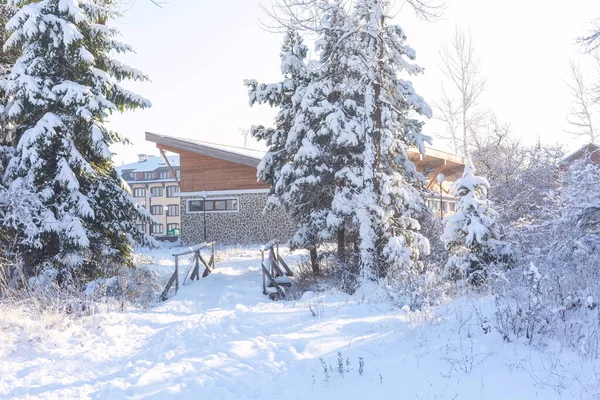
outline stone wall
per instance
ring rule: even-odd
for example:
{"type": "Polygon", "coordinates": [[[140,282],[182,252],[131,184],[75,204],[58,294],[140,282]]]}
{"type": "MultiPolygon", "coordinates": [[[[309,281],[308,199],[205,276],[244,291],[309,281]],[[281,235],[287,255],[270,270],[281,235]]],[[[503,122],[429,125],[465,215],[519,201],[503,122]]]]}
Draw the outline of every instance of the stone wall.
{"type": "MultiPolygon", "coordinates": [[[[292,237],[296,230],[296,226],[289,215],[283,211],[268,211],[263,213],[268,193],[246,193],[244,194],[210,195],[206,199],[217,199],[238,198],[238,212],[206,213],[207,242],[215,241],[221,244],[252,243],[266,243],[274,239],[278,240],[283,243],[292,237]]],[[[183,244],[190,245],[204,242],[203,221],[203,212],[187,213],[187,200],[203,199],[199,196],[186,196],[181,198],[181,239],[183,244]]]]}

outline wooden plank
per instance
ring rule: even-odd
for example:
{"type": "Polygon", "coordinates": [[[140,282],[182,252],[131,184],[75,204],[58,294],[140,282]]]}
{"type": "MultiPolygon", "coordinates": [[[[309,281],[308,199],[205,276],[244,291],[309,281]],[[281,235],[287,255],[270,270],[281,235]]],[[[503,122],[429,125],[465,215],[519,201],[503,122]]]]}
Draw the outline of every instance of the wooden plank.
{"type": "Polygon", "coordinates": [[[274,259],[271,259],[271,266],[276,272],[275,276],[284,276],[285,274],[283,271],[274,259]]]}
{"type": "Polygon", "coordinates": [[[199,280],[199,266],[198,253],[194,253],[194,269],[192,273],[191,280],[199,280]]]}
{"type": "Polygon", "coordinates": [[[172,256],[179,256],[193,253],[203,249],[209,246],[211,246],[216,242],[212,242],[210,243],[204,243],[190,247],[187,248],[178,252],[172,254],[172,256]]]}
{"type": "Polygon", "coordinates": [[[277,241],[273,240],[271,241],[265,245],[261,247],[261,251],[269,251],[275,246],[276,242],[277,241]]]}
{"type": "MultiPolygon", "coordinates": [[[[272,286],[276,288],[279,293],[282,297],[285,297],[285,292],[277,283],[273,277],[269,272],[266,267],[262,263],[262,270],[265,275],[272,286]]],[[[265,289],[265,294],[267,294],[265,289]]]]}
{"type": "MultiPolygon", "coordinates": [[[[256,168],[190,152],[178,150],[176,152],[180,154],[180,186],[182,192],[228,190],[259,189],[270,187],[263,182],[257,182],[256,173],[256,168]]],[[[173,151],[165,146],[160,146],[168,150],[173,151]]]]}
{"type": "Polygon", "coordinates": [[[173,177],[176,181],[177,184],[180,188],[180,183],[176,173],[168,159],[166,155],[164,150],[161,148],[159,148],[160,152],[162,156],[169,168],[173,177]]]}
{"type": "Polygon", "coordinates": [[[177,274],[178,273],[174,272],[164,289],[160,297],[162,302],[167,300],[167,295],[176,278],[177,278],[177,274]]]}
{"type": "Polygon", "coordinates": [[[441,172],[444,167],[444,165],[443,165],[441,166],[440,166],[432,177],[430,181],[427,186],[427,189],[430,190],[433,185],[437,183],[437,175],[441,172]]]}
{"type": "Polygon", "coordinates": [[[194,280],[194,276],[195,272],[197,274],[196,268],[196,264],[195,261],[194,263],[195,259],[190,265],[188,268],[184,277],[183,285],[185,285],[186,282],[189,275],[191,269],[192,270],[193,269],[190,279],[193,281],[194,280]]]}
{"type": "Polygon", "coordinates": [[[278,255],[278,261],[285,270],[287,276],[294,276],[293,272],[291,270],[285,262],[282,257],[278,255]]]}
{"type": "Polygon", "coordinates": [[[205,269],[202,276],[204,278],[210,274],[213,270],[206,262],[203,258],[202,255],[199,254],[199,258],[202,263],[205,267],[205,269]]]}

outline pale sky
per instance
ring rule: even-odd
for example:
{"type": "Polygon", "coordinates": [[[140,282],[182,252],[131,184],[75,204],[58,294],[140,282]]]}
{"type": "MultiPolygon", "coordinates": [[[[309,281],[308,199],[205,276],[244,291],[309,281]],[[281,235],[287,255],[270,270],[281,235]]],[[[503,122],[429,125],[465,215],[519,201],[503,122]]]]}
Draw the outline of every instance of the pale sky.
{"type": "MultiPolygon", "coordinates": [[[[123,41],[132,45],[137,53],[119,59],[149,74],[152,83],[125,85],[152,101],[153,107],[147,110],[116,115],[111,118],[111,126],[129,138],[135,145],[116,148],[115,164],[133,161],[138,153],[158,154],[153,144],[144,141],[144,131],[233,145],[242,145],[243,140],[239,130],[258,123],[270,124],[275,113],[268,107],[249,107],[243,80],[249,78],[269,83],[280,80],[279,55],[281,35],[264,31],[258,21],[267,18],[255,0],[170,0],[160,8],[145,0],[135,0],[116,24],[122,31],[123,41]]],[[[544,142],[568,144],[571,150],[583,144],[564,132],[571,99],[564,81],[569,79],[569,59],[583,58],[575,39],[586,33],[594,18],[600,17],[600,0],[447,0],[443,19],[436,22],[419,21],[408,6],[400,7],[399,0],[397,8],[401,8],[394,21],[405,29],[409,43],[416,51],[418,64],[425,68],[425,75],[412,79],[417,91],[431,104],[438,98],[440,86],[444,78],[440,71],[439,51],[443,43],[450,40],[456,26],[470,31],[488,87],[481,101],[482,106],[492,109],[502,121],[510,123],[516,136],[527,142],[533,142],[538,134],[544,142]]],[[[444,127],[435,121],[429,121],[424,130],[433,137],[444,127]]],[[[448,145],[437,140],[433,147],[445,149],[448,145]]]]}

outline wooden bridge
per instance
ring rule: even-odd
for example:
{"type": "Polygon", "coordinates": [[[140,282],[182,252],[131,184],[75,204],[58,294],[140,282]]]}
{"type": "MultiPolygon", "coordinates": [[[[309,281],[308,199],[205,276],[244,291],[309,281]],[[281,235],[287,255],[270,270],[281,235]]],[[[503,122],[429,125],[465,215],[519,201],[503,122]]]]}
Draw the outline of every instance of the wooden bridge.
{"type": "Polygon", "coordinates": [[[279,242],[272,241],[261,248],[261,258],[262,276],[263,294],[268,295],[270,299],[274,300],[281,299],[287,299],[289,290],[292,285],[292,281],[288,278],[293,277],[293,273],[280,255],[279,252],[279,242]],[[265,265],[265,252],[268,252],[267,260],[265,265]]]}
{"type": "Polygon", "coordinates": [[[204,265],[204,270],[202,274],[203,278],[209,275],[215,267],[215,242],[203,243],[180,251],[172,254],[175,259],[175,270],[164,289],[160,297],[161,301],[167,301],[169,292],[174,285],[175,295],[179,289],[179,263],[180,257],[191,255],[189,259],[189,265],[185,274],[182,285],[184,285],[189,276],[191,280],[199,280],[200,272],[200,265],[204,265]],[[210,258],[208,262],[204,259],[201,251],[205,249],[211,249],[210,258]]]}

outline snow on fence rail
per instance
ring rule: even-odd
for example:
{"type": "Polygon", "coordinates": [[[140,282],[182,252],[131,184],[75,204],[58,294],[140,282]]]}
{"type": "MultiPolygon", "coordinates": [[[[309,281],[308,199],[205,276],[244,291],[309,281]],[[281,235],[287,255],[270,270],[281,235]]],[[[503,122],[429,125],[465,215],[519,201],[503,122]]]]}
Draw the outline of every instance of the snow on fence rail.
{"type": "Polygon", "coordinates": [[[202,275],[203,278],[209,275],[213,270],[215,266],[215,242],[204,243],[181,250],[172,254],[175,259],[175,270],[164,289],[160,297],[161,301],[166,301],[171,288],[175,283],[175,295],[179,289],[179,257],[191,254],[189,266],[184,276],[184,279],[182,285],[184,285],[191,270],[192,272],[190,278],[192,280],[199,280],[200,262],[204,265],[205,269],[202,275]],[[210,261],[206,262],[201,253],[202,250],[210,247],[211,251],[210,261]]]}
{"type": "Polygon", "coordinates": [[[280,255],[279,252],[279,243],[276,241],[272,241],[261,247],[261,262],[262,276],[263,294],[267,295],[268,294],[271,299],[287,297],[285,287],[291,287],[292,281],[288,278],[293,276],[293,273],[280,255]],[[265,251],[268,251],[268,258],[267,265],[265,265],[265,251]]]}

